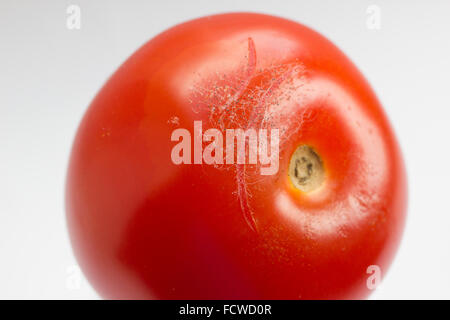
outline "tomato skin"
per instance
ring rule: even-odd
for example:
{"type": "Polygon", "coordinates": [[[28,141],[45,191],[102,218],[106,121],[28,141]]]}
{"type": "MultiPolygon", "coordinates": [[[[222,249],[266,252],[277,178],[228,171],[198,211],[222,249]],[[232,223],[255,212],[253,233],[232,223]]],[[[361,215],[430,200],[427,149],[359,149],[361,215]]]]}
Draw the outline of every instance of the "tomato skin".
{"type": "MultiPolygon", "coordinates": [[[[74,251],[84,273],[102,297],[118,299],[364,299],[370,292],[366,285],[368,265],[378,265],[384,275],[394,256],[401,237],[406,213],[407,187],[404,163],[394,134],[378,100],[366,80],[344,54],[321,35],[295,22],[267,15],[240,13],[201,18],[177,26],[152,39],[128,59],[111,77],[95,98],[82,120],[73,147],[67,176],[66,197],[67,222],[74,251]],[[276,175],[260,177],[255,168],[249,167],[246,172],[248,201],[257,229],[253,230],[244,217],[237,188],[236,168],[216,168],[210,165],[174,165],[171,159],[171,151],[175,143],[169,139],[174,128],[186,128],[192,133],[193,120],[201,120],[210,127],[217,125],[203,106],[211,104],[211,99],[226,100],[213,87],[223,85],[223,78],[230,79],[236,92],[242,79],[250,79],[242,95],[242,101],[252,93],[267,90],[263,83],[283,77],[292,64],[300,68],[299,74],[288,73],[295,85],[283,85],[269,93],[280,101],[284,114],[277,123],[291,133],[281,140],[279,170],[276,175]],[[311,145],[322,156],[327,175],[325,184],[319,191],[307,194],[295,189],[289,181],[287,173],[290,157],[297,145],[311,145]],[[245,77],[252,65],[260,71],[259,76],[245,77]]],[[[233,124],[245,126],[250,120],[244,111],[233,124]]],[[[256,108],[250,102],[245,108],[256,108]]]]}

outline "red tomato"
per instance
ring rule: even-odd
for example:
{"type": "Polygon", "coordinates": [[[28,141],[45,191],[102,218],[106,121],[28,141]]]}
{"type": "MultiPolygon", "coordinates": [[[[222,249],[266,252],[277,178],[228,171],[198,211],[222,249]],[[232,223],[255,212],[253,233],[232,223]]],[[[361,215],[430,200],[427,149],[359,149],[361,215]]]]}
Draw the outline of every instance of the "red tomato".
{"type": "MultiPolygon", "coordinates": [[[[66,196],[67,221],[75,254],[89,281],[103,298],[220,299],[349,299],[366,297],[370,291],[367,282],[374,264],[384,275],[397,249],[404,225],[407,197],[406,175],[400,150],[392,129],[378,100],[364,77],[342,52],[321,35],[295,22],[267,15],[240,13],[211,16],[194,20],[174,27],[152,39],[128,59],[108,81],[93,101],[82,121],[73,146],[68,173],[66,196]],[[279,130],[278,164],[273,163],[274,174],[262,174],[263,163],[210,164],[200,155],[201,164],[175,164],[172,155],[180,140],[172,141],[174,129],[183,129],[194,136],[194,121],[202,121],[202,132],[215,127],[226,138],[226,129],[279,130]]],[[[194,159],[194,150],[190,156],[186,148],[179,155],[194,159]]],[[[209,142],[203,141],[200,147],[206,148],[209,142]]]]}

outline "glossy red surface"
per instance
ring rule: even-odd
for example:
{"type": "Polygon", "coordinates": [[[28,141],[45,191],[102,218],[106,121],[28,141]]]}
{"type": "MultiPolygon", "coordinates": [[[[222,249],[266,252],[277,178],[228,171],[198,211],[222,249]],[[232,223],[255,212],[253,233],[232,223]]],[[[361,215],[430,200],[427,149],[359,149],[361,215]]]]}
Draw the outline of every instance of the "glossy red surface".
{"type": "Polygon", "coordinates": [[[384,275],[392,260],[401,236],[406,212],[406,179],[403,161],[396,139],[379,102],[365,79],[345,55],[325,38],[300,24],[280,18],[255,14],[226,14],[198,19],[177,26],[155,37],[136,52],[114,73],[93,101],[81,123],[73,146],[67,178],[66,203],[68,227],[75,254],[89,281],[103,298],[186,299],[332,299],[365,298],[370,292],[366,285],[368,265],[379,265],[384,275]],[[202,120],[204,128],[279,128],[281,133],[279,171],[273,176],[261,176],[257,166],[174,165],[171,159],[171,151],[175,143],[170,138],[174,128],[185,128],[193,132],[193,120],[202,120]],[[301,192],[293,186],[287,174],[290,157],[297,147],[304,144],[312,146],[322,158],[326,173],[326,180],[320,189],[309,193],[301,192]],[[231,111],[224,115],[218,111],[225,104],[231,111]]]}

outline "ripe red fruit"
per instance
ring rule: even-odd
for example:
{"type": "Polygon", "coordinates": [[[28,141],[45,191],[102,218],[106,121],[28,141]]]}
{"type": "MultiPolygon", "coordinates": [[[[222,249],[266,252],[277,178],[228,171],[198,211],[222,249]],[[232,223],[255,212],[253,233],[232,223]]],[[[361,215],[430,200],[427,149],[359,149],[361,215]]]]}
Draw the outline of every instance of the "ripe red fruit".
{"type": "Polygon", "coordinates": [[[396,139],[379,102],[366,80],[344,54],[325,38],[300,24],[280,18],[256,14],[225,14],[198,19],[177,26],[157,36],[142,47],[119,68],[95,98],[82,121],[74,143],[68,172],[66,201],[68,226],[74,250],[81,267],[96,290],[105,298],[225,299],[328,299],[365,298],[370,291],[367,285],[369,265],[379,266],[383,275],[392,260],[400,239],[405,219],[407,191],[404,165],[396,139]],[[171,139],[174,130],[184,128],[193,136],[194,121],[202,121],[203,131],[216,128],[225,135],[225,129],[279,130],[278,169],[273,175],[261,175],[261,163],[217,164],[175,164],[170,156],[177,142],[171,139]]]}

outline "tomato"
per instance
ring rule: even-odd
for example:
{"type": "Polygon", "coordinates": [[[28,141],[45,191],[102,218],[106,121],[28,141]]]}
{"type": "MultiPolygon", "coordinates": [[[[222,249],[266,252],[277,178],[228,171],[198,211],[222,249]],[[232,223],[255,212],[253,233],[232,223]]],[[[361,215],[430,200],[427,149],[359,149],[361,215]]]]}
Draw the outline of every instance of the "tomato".
{"type": "Polygon", "coordinates": [[[407,186],[404,162],[392,128],[376,96],[365,79],[348,58],[327,39],[308,28],[292,21],[261,14],[235,13],[200,18],[174,27],[152,39],[131,56],[111,77],[95,98],[83,118],[74,142],[67,176],[66,197],[67,222],[74,251],[83,271],[95,289],[105,298],[168,299],[364,299],[371,292],[368,280],[374,267],[385,274],[398,247],[406,216],[407,186]],[[238,137],[226,135],[229,129],[253,130],[266,139],[267,144],[258,144],[257,161],[250,161],[250,145],[255,137],[249,135],[243,162],[225,148],[232,146],[238,158],[238,137]],[[271,161],[262,162],[264,150],[271,161]]]}

